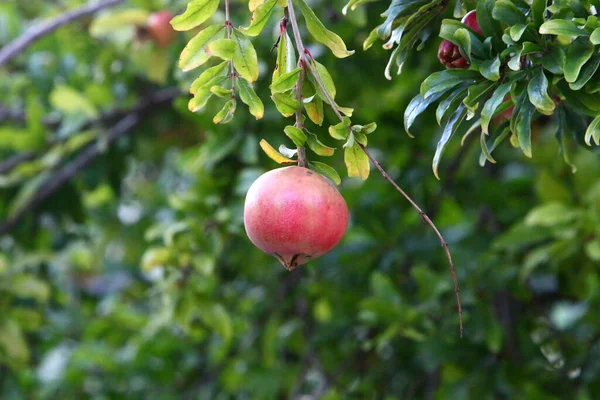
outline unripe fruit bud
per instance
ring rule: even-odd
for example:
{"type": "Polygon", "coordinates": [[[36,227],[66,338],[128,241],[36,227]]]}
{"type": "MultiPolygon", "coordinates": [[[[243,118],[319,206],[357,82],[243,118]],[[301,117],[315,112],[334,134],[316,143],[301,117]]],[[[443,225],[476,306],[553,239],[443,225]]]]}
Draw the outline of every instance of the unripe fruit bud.
{"type": "Polygon", "coordinates": [[[165,47],[174,41],[177,32],[171,27],[170,20],[174,17],[169,11],[161,11],[159,12],[153,13],[149,16],[146,27],[149,34],[160,47],[165,47]]]}
{"type": "Polygon", "coordinates": [[[337,245],[342,238],[348,226],[349,212],[345,201],[334,185],[321,175],[306,168],[294,166],[290,166],[269,171],[258,178],[251,186],[246,196],[244,210],[244,222],[246,233],[253,244],[263,251],[274,256],[289,270],[327,253],[337,245]]]}
{"type": "Polygon", "coordinates": [[[461,22],[469,27],[482,36],[483,34],[477,21],[476,14],[476,12],[477,11],[473,10],[469,12],[462,18],[461,22]]]}
{"type": "Polygon", "coordinates": [[[443,40],[438,49],[438,60],[449,69],[458,68],[467,68],[469,64],[460,53],[458,46],[447,40],[443,40]]]}

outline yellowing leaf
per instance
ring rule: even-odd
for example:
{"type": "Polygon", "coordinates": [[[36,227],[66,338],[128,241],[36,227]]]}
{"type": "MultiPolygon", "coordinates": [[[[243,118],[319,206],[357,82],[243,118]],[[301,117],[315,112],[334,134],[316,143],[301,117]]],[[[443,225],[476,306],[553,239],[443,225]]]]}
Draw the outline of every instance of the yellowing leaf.
{"type": "Polygon", "coordinates": [[[259,72],[258,61],[257,54],[251,42],[246,35],[234,28],[232,38],[236,45],[235,51],[233,57],[233,64],[238,74],[250,82],[254,82],[258,78],[259,72]]]}
{"type": "Polygon", "coordinates": [[[171,21],[171,24],[176,31],[186,31],[200,25],[212,16],[218,8],[219,4],[219,0],[193,0],[188,4],[184,13],[174,17],[171,21]]]}
{"type": "Polygon", "coordinates": [[[221,25],[212,25],[203,30],[190,40],[180,55],[179,66],[183,71],[189,71],[205,63],[212,55],[207,54],[205,48],[211,42],[224,37],[225,31],[225,27],[221,25]]]}
{"type": "Polygon", "coordinates": [[[243,27],[239,29],[249,36],[257,36],[261,32],[265,25],[269,20],[277,4],[277,0],[268,0],[257,7],[253,11],[252,9],[253,13],[250,26],[246,28],[243,27]]]}
{"type": "Polygon", "coordinates": [[[263,150],[271,159],[279,164],[294,163],[296,162],[291,159],[286,157],[280,153],[274,148],[264,139],[262,139],[259,144],[263,150]]]}
{"type": "Polygon", "coordinates": [[[63,113],[71,115],[76,114],[83,114],[91,118],[98,117],[99,113],[95,106],[86,96],[69,86],[61,85],[53,89],[50,95],[50,103],[54,108],[63,112],[63,113]]]}
{"type": "Polygon", "coordinates": [[[264,106],[261,100],[257,95],[249,83],[249,82],[242,78],[237,80],[240,98],[249,108],[250,113],[257,119],[263,118],[264,113],[264,106]]]}
{"type": "Polygon", "coordinates": [[[354,54],[354,51],[348,51],[344,42],[337,34],[328,30],[317,17],[310,7],[309,7],[304,0],[297,0],[293,2],[298,6],[305,18],[307,28],[309,32],[316,40],[329,48],[336,57],[340,58],[344,58],[354,54]]]}
{"type": "Polygon", "coordinates": [[[359,144],[355,144],[351,147],[346,147],[344,150],[344,160],[350,177],[359,177],[364,180],[368,178],[370,171],[370,165],[369,160],[367,156],[364,152],[358,145],[359,144]]]}

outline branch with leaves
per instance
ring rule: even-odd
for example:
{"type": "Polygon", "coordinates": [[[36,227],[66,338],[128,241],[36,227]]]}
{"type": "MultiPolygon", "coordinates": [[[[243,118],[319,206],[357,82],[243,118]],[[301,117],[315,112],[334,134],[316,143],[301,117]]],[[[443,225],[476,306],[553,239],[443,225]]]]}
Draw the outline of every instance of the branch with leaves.
{"type": "Polygon", "coordinates": [[[79,8],[65,12],[57,17],[34,26],[27,30],[24,34],[0,49],[0,66],[4,64],[19,54],[25,49],[37,40],[51,33],[55,30],[64,25],[78,19],[95,13],[99,11],[119,4],[125,2],[122,0],[106,0],[101,2],[92,2],[79,8]]]}
{"type": "MultiPolygon", "coordinates": [[[[270,158],[280,164],[296,164],[308,167],[340,184],[342,179],[334,168],[323,162],[310,160],[306,152],[306,147],[319,156],[333,156],[335,149],[322,143],[315,134],[308,130],[305,121],[309,120],[320,127],[324,121],[324,103],[330,106],[339,122],[327,128],[331,137],[343,142],[344,158],[349,176],[365,179],[370,175],[370,160],[381,173],[410,203],[426,223],[430,225],[438,237],[450,264],[450,270],[454,283],[461,337],[463,332],[462,313],[458,281],[447,243],[433,222],[399,185],[388,175],[367,149],[368,135],[376,130],[377,124],[353,125],[351,119],[354,109],[337,105],[335,84],[326,67],[318,62],[304,46],[299,28],[296,8],[303,15],[309,34],[318,42],[330,49],[336,57],[343,58],[352,55],[340,37],[326,28],[304,0],[289,0],[283,3],[284,15],[279,24],[280,32],[277,42],[277,57],[270,87],[272,102],[283,117],[295,117],[295,124],[286,126],[284,132],[297,148],[293,150],[283,145],[277,150],[263,139],[259,144],[270,158]],[[292,29],[294,44],[287,33],[288,23],[292,29]]],[[[212,56],[223,60],[220,64],[206,69],[191,85],[190,91],[194,96],[189,103],[189,109],[194,112],[202,109],[213,95],[220,97],[235,96],[236,88],[233,81],[226,87],[222,86],[233,73],[227,74],[227,66],[231,66],[239,75],[239,95],[255,117],[261,118],[265,107],[250,85],[258,76],[257,55],[248,36],[258,36],[282,1],[268,0],[262,2],[250,1],[249,6],[252,16],[251,23],[247,28],[234,29],[229,18],[229,1],[225,0],[225,25],[211,25],[203,29],[190,41],[181,54],[180,66],[185,72],[207,63],[212,56]]],[[[178,30],[190,30],[209,20],[218,7],[218,1],[196,0],[190,3],[184,13],[174,18],[171,25],[178,30]]],[[[221,111],[214,118],[214,123],[225,123],[231,120],[235,107],[231,109],[231,100],[226,100],[221,111]]]]}

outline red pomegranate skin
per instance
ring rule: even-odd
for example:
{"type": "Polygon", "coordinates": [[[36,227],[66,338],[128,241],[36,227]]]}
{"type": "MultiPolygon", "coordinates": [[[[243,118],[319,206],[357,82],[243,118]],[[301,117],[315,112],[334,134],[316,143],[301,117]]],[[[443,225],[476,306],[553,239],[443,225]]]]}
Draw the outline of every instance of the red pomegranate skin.
{"type": "Polygon", "coordinates": [[[147,24],[147,28],[150,35],[160,47],[166,47],[175,40],[176,32],[171,26],[170,22],[174,15],[167,11],[160,11],[151,14],[148,19],[147,24]]]}
{"type": "Polygon", "coordinates": [[[476,32],[481,35],[483,35],[483,34],[477,21],[476,14],[476,12],[477,11],[473,10],[469,12],[462,18],[461,22],[463,23],[472,29],[476,32]]]}
{"type": "Polygon", "coordinates": [[[334,185],[320,174],[303,167],[291,166],[272,170],[260,176],[251,186],[246,196],[244,210],[244,223],[247,235],[254,245],[263,251],[274,256],[289,270],[327,253],[337,245],[344,235],[348,225],[349,212],[345,201],[334,185]]]}

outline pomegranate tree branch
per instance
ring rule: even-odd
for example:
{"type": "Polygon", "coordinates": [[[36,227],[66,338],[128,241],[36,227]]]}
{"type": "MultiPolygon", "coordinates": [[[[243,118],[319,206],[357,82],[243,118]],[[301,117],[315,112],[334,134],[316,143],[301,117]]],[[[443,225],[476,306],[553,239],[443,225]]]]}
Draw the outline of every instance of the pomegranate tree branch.
{"type": "MultiPolygon", "coordinates": [[[[459,323],[460,337],[463,336],[462,306],[460,296],[460,290],[455,268],[452,259],[448,244],[439,230],[433,222],[427,215],[407,193],[390,177],[381,165],[362,144],[356,142],[382,175],[412,206],[419,214],[424,222],[428,224],[434,231],[438,237],[448,259],[451,275],[453,280],[459,318],[459,323]]],[[[290,20],[294,34],[297,49],[299,53],[299,63],[304,60],[304,64],[313,77],[315,82],[328,103],[339,120],[343,122],[343,117],[339,110],[333,98],[327,89],[320,74],[308,58],[301,39],[294,8],[293,0],[288,0],[288,5],[290,20]]]]}
{"type": "Polygon", "coordinates": [[[3,47],[0,51],[0,66],[4,64],[22,52],[26,48],[34,42],[44,36],[52,32],[61,26],[83,17],[94,13],[105,8],[113,6],[124,2],[124,0],[107,0],[100,2],[91,2],[79,8],[65,12],[57,17],[41,23],[30,28],[25,33],[3,47]]]}
{"type": "MultiPolygon", "coordinates": [[[[226,35],[227,39],[231,39],[233,25],[231,21],[230,8],[230,0],[225,0],[225,17],[226,35]]],[[[234,99],[235,97],[235,83],[236,75],[233,60],[229,61],[230,74],[229,76],[231,80],[232,87],[232,91],[231,98],[234,99]]]]}
{"type": "Polygon", "coordinates": [[[167,88],[157,92],[121,119],[96,142],[88,146],[69,163],[57,169],[56,173],[48,178],[19,210],[7,220],[0,224],[0,237],[8,233],[30,212],[40,206],[49,197],[78,174],[81,169],[87,166],[103,153],[106,146],[113,144],[118,139],[126,135],[146,117],[156,112],[157,108],[171,103],[180,93],[179,88],[167,88]]]}

